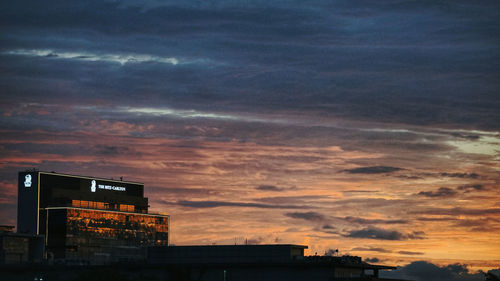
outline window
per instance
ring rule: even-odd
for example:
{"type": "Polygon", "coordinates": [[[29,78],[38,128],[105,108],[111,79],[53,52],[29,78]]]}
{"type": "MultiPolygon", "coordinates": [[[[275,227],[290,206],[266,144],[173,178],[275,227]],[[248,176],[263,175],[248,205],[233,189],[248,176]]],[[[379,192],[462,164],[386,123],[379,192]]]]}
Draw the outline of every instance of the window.
{"type": "Polygon", "coordinates": [[[119,205],[119,209],[120,211],[129,212],[134,212],[134,205],[122,204],[119,205]]]}
{"type": "Polygon", "coordinates": [[[84,208],[89,208],[89,201],[81,200],[81,207],[84,208]]]}

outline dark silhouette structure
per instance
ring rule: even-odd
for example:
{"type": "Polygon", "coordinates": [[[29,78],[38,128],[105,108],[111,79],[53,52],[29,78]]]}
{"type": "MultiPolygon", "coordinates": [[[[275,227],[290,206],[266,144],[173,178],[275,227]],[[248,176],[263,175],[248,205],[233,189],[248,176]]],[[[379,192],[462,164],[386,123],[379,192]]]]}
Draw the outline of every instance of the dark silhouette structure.
{"type": "Polygon", "coordinates": [[[276,245],[244,245],[188,246],[152,247],[148,248],[148,265],[166,265],[184,269],[189,271],[189,280],[238,280],[242,281],[247,280],[347,280],[355,279],[360,280],[373,280],[378,277],[379,270],[391,270],[397,268],[389,266],[372,265],[362,261],[361,257],[349,256],[336,257],[330,256],[304,256],[304,250],[308,246],[284,244],[276,245]]]}

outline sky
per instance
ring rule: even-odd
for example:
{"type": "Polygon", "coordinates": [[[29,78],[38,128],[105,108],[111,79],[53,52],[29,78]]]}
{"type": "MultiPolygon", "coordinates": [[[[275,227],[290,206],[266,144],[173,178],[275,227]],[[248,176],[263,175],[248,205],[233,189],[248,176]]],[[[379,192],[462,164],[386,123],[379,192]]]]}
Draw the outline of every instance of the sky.
{"type": "Polygon", "coordinates": [[[53,1],[49,4],[38,1],[2,1],[0,5],[0,224],[16,225],[17,172],[30,169],[143,182],[153,212],[171,215],[171,241],[174,245],[291,243],[309,245],[308,254],[327,254],[338,248],[340,254],[358,255],[368,261],[414,269],[420,266],[469,273],[500,268],[500,41],[500,3],[496,1],[413,1],[409,0],[347,1],[157,1],[153,0],[95,1],[53,1]]]}

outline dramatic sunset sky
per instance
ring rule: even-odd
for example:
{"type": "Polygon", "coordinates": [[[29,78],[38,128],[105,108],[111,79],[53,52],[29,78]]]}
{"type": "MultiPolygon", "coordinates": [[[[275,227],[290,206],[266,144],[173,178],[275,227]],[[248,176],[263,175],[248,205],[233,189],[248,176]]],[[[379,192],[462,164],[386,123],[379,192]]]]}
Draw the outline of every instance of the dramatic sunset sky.
{"type": "Polygon", "coordinates": [[[309,245],[309,254],[323,254],[333,248],[380,264],[403,265],[419,260],[442,266],[455,263],[466,264],[470,270],[500,268],[500,1],[351,1],[130,1],[62,1],[1,1],[0,14],[0,224],[16,225],[17,171],[35,168],[40,170],[143,182],[153,212],[171,214],[171,242],[176,245],[254,243],[289,243],[309,245]]]}

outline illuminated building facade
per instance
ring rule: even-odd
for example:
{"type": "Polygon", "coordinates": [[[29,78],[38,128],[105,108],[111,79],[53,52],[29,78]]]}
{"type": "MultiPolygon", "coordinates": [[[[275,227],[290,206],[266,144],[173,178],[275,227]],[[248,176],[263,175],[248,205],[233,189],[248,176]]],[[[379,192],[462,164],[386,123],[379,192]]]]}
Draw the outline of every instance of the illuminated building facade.
{"type": "Polygon", "coordinates": [[[18,197],[18,233],[33,235],[45,235],[47,258],[66,262],[89,263],[104,263],[145,259],[147,246],[167,246],[169,239],[169,215],[148,214],[148,199],[144,197],[144,185],[140,183],[35,171],[19,172],[18,197]]]}

